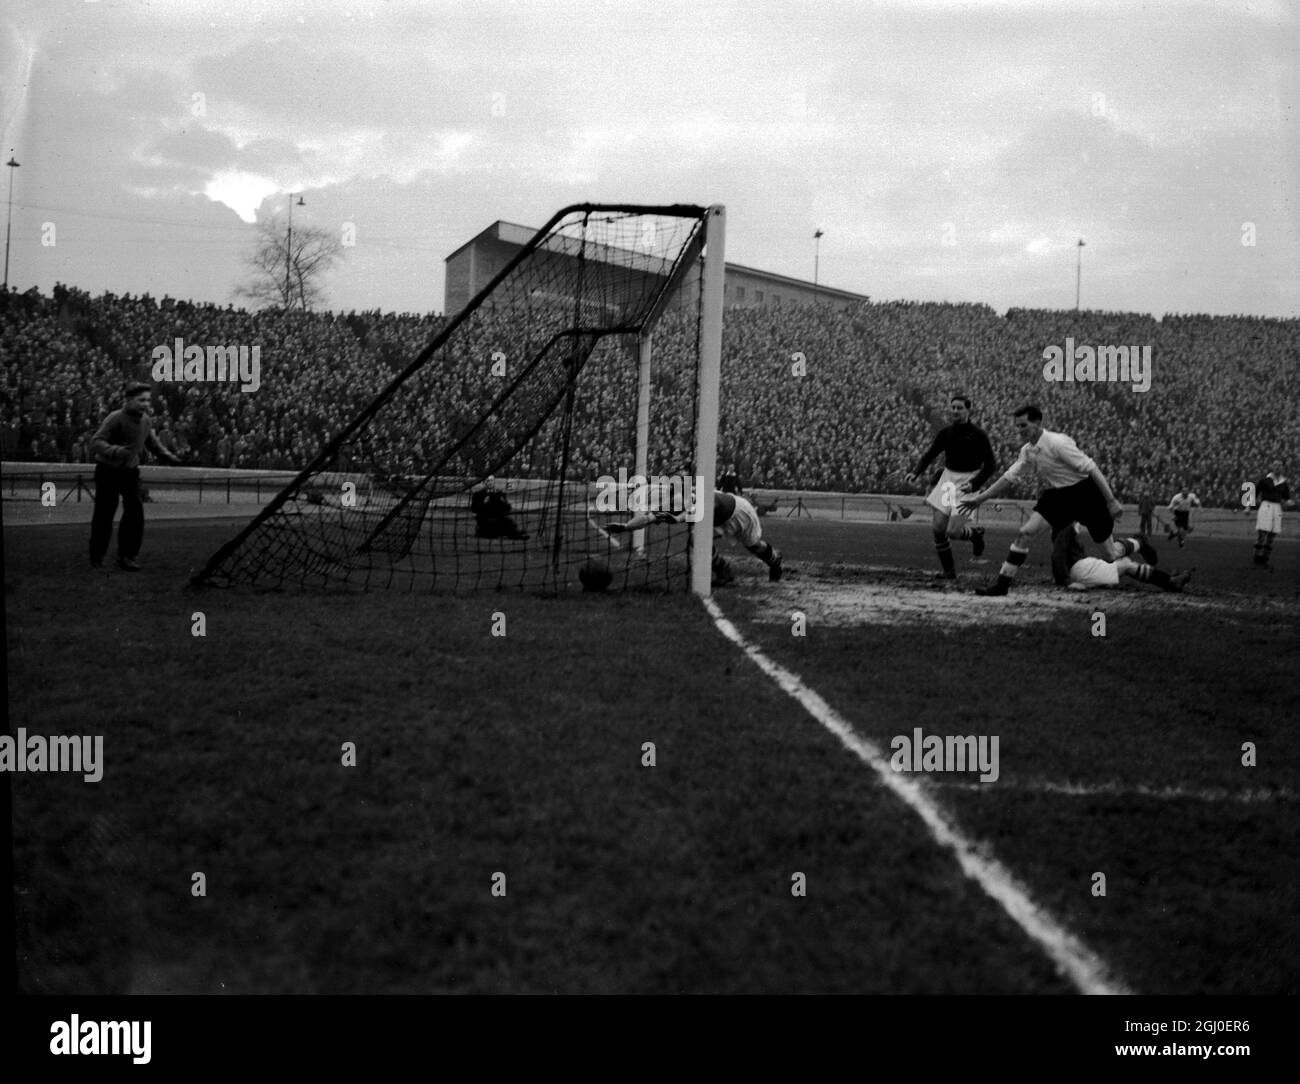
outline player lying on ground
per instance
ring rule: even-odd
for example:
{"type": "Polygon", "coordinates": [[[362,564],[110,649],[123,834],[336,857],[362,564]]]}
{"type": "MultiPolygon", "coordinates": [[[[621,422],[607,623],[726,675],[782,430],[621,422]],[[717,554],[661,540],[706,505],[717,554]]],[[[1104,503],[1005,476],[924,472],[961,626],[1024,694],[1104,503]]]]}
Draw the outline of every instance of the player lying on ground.
{"type": "Polygon", "coordinates": [[[1084,527],[1076,523],[1057,531],[1053,537],[1052,570],[1056,584],[1075,590],[1118,587],[1121,575],[1128,575],[1143,583],[1149,583],[1166,591],[1180,592],[1190,580],[1192,571],[1176,571],[1172,574],[1166,573],[1146,563],[1135,561],[1129,557],[1120,557],[1111,562],[1087,556],[1079,537],[1084,527]]]}
{"type": "Polygon", "coordinates": [[[1027,557],[1032,539],[1048,524],[1056,531],[1077,521],[1087,528],[1092,538],[1118,559],[1138,551],[1151,566],[1159,563],[1157,553],[1142,536],[1114,540],[1114,522],[1122,513],[1122,505],[1116,500],[1105,477],[1092,459],[1086,456],[1069,436],[1042,428],[1042,411],[1031,403],[1014,411],[1015,426],[1025,443],[1016,462],[986,491],[959,500],[958,509],[972,509],[1007,490],[1031,463],[1046,487],[1012,543],[995,584],[976,590],[979,596],[1005,596],[1027,557]]]}
{"type": "MultiPolygon", "coordinates": [[[[770,581],[780,580],[783,571],[782,554],[762,539],[762,531],[756,510],[748,500],[738,495],[714,491],[713,531],[715,540],[729,534],[742,544],[756,557],[767,565],[770,581]]],[[[608,533],[615,534],[638,530],[651,525],[681,523],[686,521],[686,512],[657,511],[640,514],[624,523],[613,523],[604,528],[608,533]]],[[[715,545],[713,552],[712,567],[713,587],[724,586],[735,580],[727,561],[719,554],[715,545]]]]}
{"type": "Polygon", "coordinates": [[[932,534],[942,570],[939,577],[947,579],[957,578],[950,539],[969,540],[973,545],[972,557],[979,558],[984,550],[984,528],[973,524],[973,516],[956,508],[960,497],[979,488],[996,470],[996,461],[988,438],[984,431],[970,421],[971,400],[963,395],[954,395],[949,403],[952,424],[942,429],[919,461],[913,473],[914,477],[922,476],[929,463],[941,453],[945,454],[945,468],[925,501],[932,509],[932,534]]]}

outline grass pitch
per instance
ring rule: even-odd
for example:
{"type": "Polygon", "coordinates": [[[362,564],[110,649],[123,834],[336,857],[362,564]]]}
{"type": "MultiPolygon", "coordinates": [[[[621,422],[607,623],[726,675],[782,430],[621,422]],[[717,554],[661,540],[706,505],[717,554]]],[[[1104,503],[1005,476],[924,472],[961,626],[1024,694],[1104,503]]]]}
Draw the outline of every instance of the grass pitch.
{"type": "MultiPolygon", "coordinates": [[[[184,590],[186,578],[239,524],[149,522],[141,575],[85,569],[85,526],[29,526],[5,532],[10,730],[104,735],[104,780],[36,773],[12,775],[19,988],[28,992],[675,992],[1066,993],[1073,987],[860,763],[717,632],[698,602],[686,597],[490,592],[460,597],[184,590]]],[[[1137,992],[1300,993],[1297,748],[1292,735],[1300,554],[1283,540],[1271,574],[1251,567],[1248,543],[1198,538],[1161,556],[1198,568],[1187,596],[1136,587],[1077,596],[1049,586],[1040,545],[1010,599],[978,599],[969,591],[995,572],[1011,533],[991,531],[987,565],[973,571],[959,543],[960,582],[934,585],[929,531],[913,523],[870,525],[768,518],[764,527],[793,570],[776,586],[744,551],[732,550],[741,582],[718,600],[751,641],[800,675],[878,746],[912,730],[1000,736],[999,780],[933,775],[923,780],[950,814],[1137,992]],[[1242,742],[1256,743],[1257,766],[1242,767],[1242,742]],[[1096,611],[1106,614],[1106,637],[1092,636],[1096,611]],[[805,615],[805,636],[792,636],[793,612],[805,615]]]]}

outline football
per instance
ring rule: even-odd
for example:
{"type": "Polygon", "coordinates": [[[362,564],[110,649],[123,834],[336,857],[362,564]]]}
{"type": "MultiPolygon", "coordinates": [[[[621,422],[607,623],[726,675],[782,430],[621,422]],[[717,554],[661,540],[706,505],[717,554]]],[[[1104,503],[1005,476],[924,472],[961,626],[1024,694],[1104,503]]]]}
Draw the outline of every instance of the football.
{"type": "Polygon", "coordinates": [[[598,558],[589,558],[579,571],[579,578],[583,586],[584,591],[595,592],[605,592],[612,582],[612,574],[607,564],[598,558]]]}

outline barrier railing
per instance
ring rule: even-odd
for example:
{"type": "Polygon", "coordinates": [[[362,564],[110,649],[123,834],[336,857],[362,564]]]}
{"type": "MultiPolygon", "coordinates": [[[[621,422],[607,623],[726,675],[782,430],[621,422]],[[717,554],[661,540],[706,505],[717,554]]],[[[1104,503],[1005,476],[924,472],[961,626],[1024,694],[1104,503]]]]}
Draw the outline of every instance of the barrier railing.
{"type": "MultiPolygon", "coordinates": [[[[922,494],[853,493],[759,488],[745,494],[762,515],[778,518],[803,518],[870,523],[930,523],[930,510],[922,494]]],[[[141,480],[152,502],[260,506],[281,490],[298,472],[151,466],[142,467],[141,480]]],[[[0,492],[7,501],[41,501],[45,483],[54,482],[57,504],[94,502],[93,464],[56,464],[4,463],[0,465],[0,492]]],[[[1239,536],[1253,530],[1253,520],[1240,509],[1199,508],[1192,513],[1193,537],[1239,536]]],[[[1019,526],[1029,517],[1034,501],[999,499],[980,508],[980,521],[985,524],[1019,526]]],[[[1126,505],[1121,523],[1123,530],[1136,532],[1140,524],[1136,506],[1126,505]]],[[[1153,533],[1158,539],[1172,523],[1167,509],[1156,510],[1153,533]]],[[[354,476],[363,484],[364,476],[354,476]]]]}

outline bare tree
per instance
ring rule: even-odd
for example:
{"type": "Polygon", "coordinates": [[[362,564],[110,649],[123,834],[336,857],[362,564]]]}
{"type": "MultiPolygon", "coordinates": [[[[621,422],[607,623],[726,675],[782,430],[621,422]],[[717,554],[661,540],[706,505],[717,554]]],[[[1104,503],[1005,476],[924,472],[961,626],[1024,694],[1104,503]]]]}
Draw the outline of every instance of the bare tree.
{"type": "Polygon", "coordinates": [[[292,251],[288,251],[289,237],[285,225],[278,217],[258,223],[255,248],[246,261],[250,276],[248,281],[237,287],[234,296],[268,306],[307,311],[322,301],[324,294],[321,279],[344,255],[340,238],[318,227],[295,224],[292,233],[292,251]]]}

